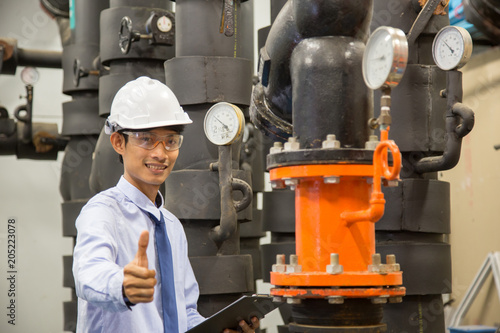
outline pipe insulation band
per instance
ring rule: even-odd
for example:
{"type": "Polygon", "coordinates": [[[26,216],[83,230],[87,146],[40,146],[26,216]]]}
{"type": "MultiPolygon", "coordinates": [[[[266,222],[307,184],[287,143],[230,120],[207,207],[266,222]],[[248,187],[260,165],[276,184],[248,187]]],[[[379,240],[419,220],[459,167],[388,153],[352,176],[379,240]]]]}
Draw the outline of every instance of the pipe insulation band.
{"type": "Polygon", "coordinates": [[[242,58],[193,56],[191,57],[178,57],[165,61],[165,73],[166,83],[172,90],[177,97],[181,105],[189,105],[193,104],[225,102],[249,106],[252,89],[252,64],[250,60],[242,58]]]}
{"type": "MultiPolygon", "coordinates": [[[[166,189],[166,193],[178,193],[174,196],[169,196],[169,200],[165,201],[165,207],[176,216],[180,219],[197,220],[219,220],[221,215],[220,201],[219,178],[218,173],[206,170],[177,170],[168,177],[165,183],[166,189]]],[[[249,171],[241,170],[233,170],[233,178],[238,178],[248,183],[251,182],[251,175],[249,171]]],[[[238,220],[252,220],[252,207],[249,206],[242,211],[238,213],[238,220]]],[[[235,200],[241,200],[241,193],[235,190],[234,197],[235,200]]]]}
{"type": "Polygon", "coordinates": [[[249,255],[226,255],[224,256],[211,256],[189,257],[195,275],[199,285],[200,295],[209,295],[219,294],[242,293],[254,291],[253,279],[252,257],[249,255]]]}
{"type": "Polygon", "coordinates": [[[383,217],[375,225],[376,231],[407,231],[425,233],[448,234],[451,232],[450,221],[451,208],[450,197],[450,183],[437,180],[415,179],[402,179],[397,187],[384,187],[383,191],[386,200],[385,213],[383,217]]]}
{"type": "Polygon", "coordinates": [[[63,124],[61,132],[61,135],[99,135],[104,124],[104,119],[100,117],[97,112],[98,104],[97,95],[95,98],[77,99],[64,103],[63,104],[63,124]]]}

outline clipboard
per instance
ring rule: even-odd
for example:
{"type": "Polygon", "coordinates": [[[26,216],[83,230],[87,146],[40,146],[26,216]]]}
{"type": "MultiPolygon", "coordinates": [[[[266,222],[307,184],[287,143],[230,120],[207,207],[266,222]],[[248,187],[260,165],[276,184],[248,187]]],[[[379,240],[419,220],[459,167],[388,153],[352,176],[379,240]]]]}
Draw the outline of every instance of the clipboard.
{"type": "Polygon", "coordinates": [[[281,301],[275,302],[272,296],[266,295],[253,295],[249,296],[243,296],[237,300],[213,315],[198,325],[190,329],[185,333],[219,333],[227,328],[237,330],[239,321],[244,320],[251,324],[251,318],[254,317],[263,318],[268,313],[286,302],[281,301]]]}

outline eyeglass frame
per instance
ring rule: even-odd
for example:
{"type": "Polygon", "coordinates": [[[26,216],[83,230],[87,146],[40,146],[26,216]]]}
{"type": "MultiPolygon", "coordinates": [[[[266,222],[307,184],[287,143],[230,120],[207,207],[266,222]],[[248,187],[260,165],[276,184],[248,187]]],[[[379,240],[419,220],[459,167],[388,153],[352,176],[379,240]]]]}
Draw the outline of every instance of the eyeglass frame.
{"type": "Polygon", "coordinates": [[[120,131],[119,133],[126,135],[134,139],[129,141],[134,145],[140,147],[147,150],[152,150],[156,148],[161,141],[166,151],[174,151],[178,150],[182,146],[183,140],[183,135],[178,133],[172,133],[161,136],[151,132],[147,131],[120,131]],[[138,134],[147,134],[151,135],[155,137],[155,143],[150,148],[146,147],[141,144],[137,144],[137,142],[133,142],[133,140],[140,140],[135,136],[138,134]],[[177,148],[173,149],[170,148],[165,141],[164,138],[172,137],[173,135],[179,139],[179,143],[177,148]]]}

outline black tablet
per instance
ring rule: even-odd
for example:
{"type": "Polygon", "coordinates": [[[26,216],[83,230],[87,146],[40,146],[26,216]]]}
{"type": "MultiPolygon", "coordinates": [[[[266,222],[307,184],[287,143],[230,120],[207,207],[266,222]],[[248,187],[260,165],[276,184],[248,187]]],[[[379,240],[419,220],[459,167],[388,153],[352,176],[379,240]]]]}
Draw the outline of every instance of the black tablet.
{"type": "Polygon", "coordinates": [[[239,321],[244,320],[251,324],[251,317],[257,317],[260,319],[270,312],[284,303],[285,302],[274,302],[272,296],[264,295],[254,295],[250,296],[244,296],[234,302],[205,320],[205,321],[187,331],[186,333],[219,333],[227,328],[237,330],[239,321]]]}

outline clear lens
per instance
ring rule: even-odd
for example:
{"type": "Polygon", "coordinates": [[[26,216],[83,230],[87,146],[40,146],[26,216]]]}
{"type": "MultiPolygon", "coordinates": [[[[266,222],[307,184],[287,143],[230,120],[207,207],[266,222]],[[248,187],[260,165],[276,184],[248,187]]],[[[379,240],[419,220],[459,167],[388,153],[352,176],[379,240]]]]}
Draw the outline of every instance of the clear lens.
{"type": "Polygon", "coordinates": [[[183,136],[179,134],[168,134],[164,136],[159,136],[153,133],[149,132],[130,132],[122,132],[127,135],[128,135],[132,144],[149,150],[154,149],[162,141],[166,150],[171,151],[177,150],[182,146],[183,136]]]}

